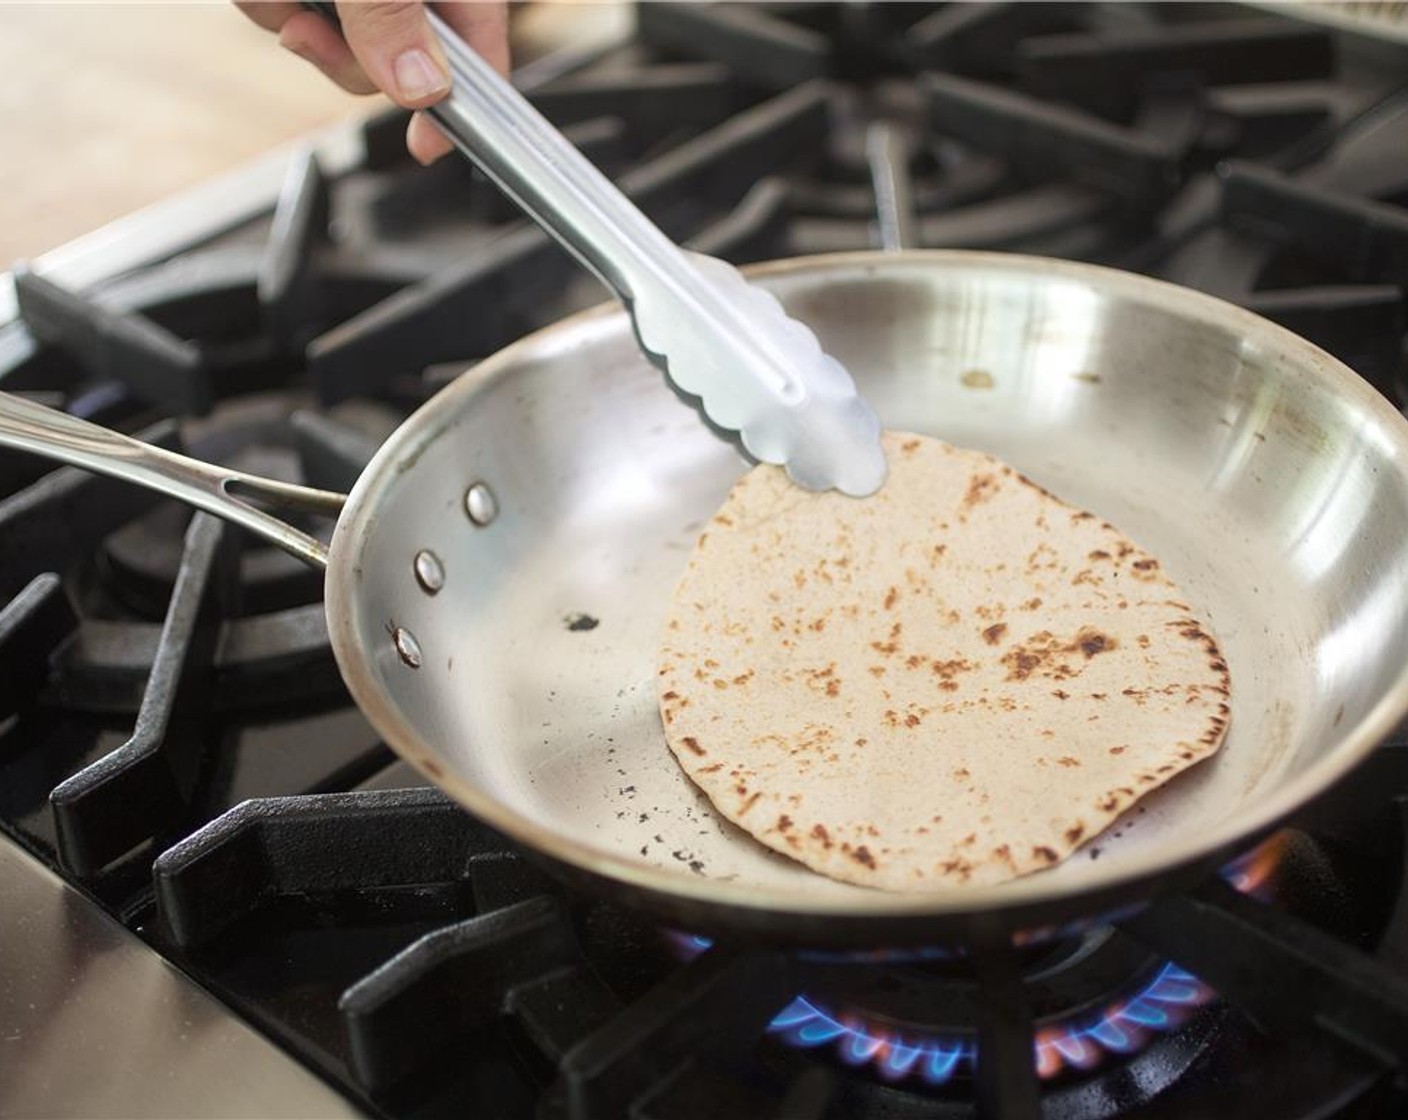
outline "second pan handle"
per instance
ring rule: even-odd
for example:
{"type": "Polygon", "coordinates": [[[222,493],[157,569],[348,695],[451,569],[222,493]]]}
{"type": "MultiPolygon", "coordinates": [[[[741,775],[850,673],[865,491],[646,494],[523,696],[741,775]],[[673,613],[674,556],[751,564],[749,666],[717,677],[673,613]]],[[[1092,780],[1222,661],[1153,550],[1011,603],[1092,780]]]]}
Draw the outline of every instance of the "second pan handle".
{"type": "Polygon", "coordinates": [[[9,393],[0,393],[0,445],[28,452],[136,484],[199,508],[245,529],[315,567],[327,568],[328,552],[326,545],[251,502],[289,510],[337,517],[345,501],[345,495],[280,482],[212,465],[153,446],[9,393]]]}

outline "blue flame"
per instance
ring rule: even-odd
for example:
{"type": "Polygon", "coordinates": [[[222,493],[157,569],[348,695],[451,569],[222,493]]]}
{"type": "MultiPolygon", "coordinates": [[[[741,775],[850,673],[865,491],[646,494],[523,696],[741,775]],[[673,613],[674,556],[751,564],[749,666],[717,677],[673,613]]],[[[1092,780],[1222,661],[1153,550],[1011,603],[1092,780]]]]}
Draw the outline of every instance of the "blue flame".
{"type": "MultiPolygon", "coordinates": [[[[1096,1067],[1107,1053],[1130,1054],[1146,1046],[1152,1034],[1170,1032],[1185,1022],[1193,1010],[1215,998],[1215,992],[1195,976],[1170,961],[1133,999],[1113,1005],[1092,1018],[1043,1026],[1034,1033],[1034,1061],[1040,1077],[1051,1078],[1069,1066],[1085,1071],[1096,1067]]],[[[977,1048],[973,1040],[910,1038],[853,1019],[848,1021],[805,997],[797,997],[773,1019],[766,1031],[797,1047],[810,1048],[832,1045],[843,1061],[855,1066],[872,1064],[881,1076],[892,1081],[916,1077],[931,1085],[940,1085],[976,1065],[977,1048]]],[[[1221,874],[1238,890],[1267,902],[1274,893],[1275,871],[1285,851],[1287,834],[1279,833],[1224,868],[1221,874]]],[[[680,957],[689,960],[711,947],[709,938],[670,931],[668,935],[680,957]]],[[[941,949],[900,952],[878,952],[867,956],[876,961],[951,957],[952,953],[941,949]]]]}
{"type": "Polygon", "coordinates": [[[1130,1001],[1109,1007],[1101,1014],[1083,1023],[1048,1026],[1037,1030],[1035,1051],[1038,1072],[1044,1077],[1052,1077],[1068,1064],[1086,1070],[1098,1064],[1106,1053],[1130,1054],[1146,1045],[1151,1034],[1171,1031],[1186,1021],[1190,1011],[1210,1001],[1215,995],[1210,987],[1171,961],[1130,1001]]]}
{"type": "MultiPolygon", "coordinates": [[[[1131,1000],[1113,1005],[1091,1018],[1039,1027],[1034,1042],[1034,1064],[1041,1077],[1050,1078],[1069,1066],[1085,1071],[1096,1067],[1108,1053],[1130,1054],[1144,1047],[1152,1034],[1169,1032],[1186,1021],[1191,1011],[1215,997],[1211,987],[1170,961],[1131,1000]]],[[[836,1013],[805,997],[797,997],[772,1019],[766,1032],[793,1046],[806,1049],[831,1046],[842,1060],[853,1066],[872,1064],[880,1075],[891,1082],[915,1077],[930,1085],[941,1085],[963,1072],[971,1072],[977,1061],[977,1045],[970,1039],[913,1038],[836,1013]]],[[[690,959],[711,947],[711,940],[696,935],[673,933],[669,935],[681,956],[690,959]]]]}
{"type": "Polygon", "coordinates": [[[910,1041],[855,1023],[846,1022],[804,997],[797,997],[774,1019],[766,1031],[800,1048],[812,1048],[834,1042],[841,1059],[854,1067],[874,1062],[880,1073],[888,1079],[898,1080],[916,1073],[932,1085],[948,1081],[963,1063],[972,1064],[977,1048],[970,1042],[910,1041]]]}
{"type": "MultiPolygon", "coordinates": [[[[1088,1070],[1099,1064],[1107,1053],[1133,1053],[1145,1045],[1150,1034],[1173,1029],[1185,1020],[1187,1011],[1211,999],[1211,990],[1182,968],[1169,962],[1130,1002],[1116,1005],[1088,1022],[1044,1027],[1038,1033],[1034,1049],[1036,1068],[1046,1078],[1069,1066],[1088,1070]]],[[[970,1040],[913,1039],[858,1022],[850,1022],[804,997],[796,998],[774,1018],[767,1032],[796,1047],[811,1048],[832,1044],[842,1060],[855,1067],[873,1062],[881,1076],[893,1081],[915,1076],[932,1085],[941,1085],[960,1073],[971,1070],[977,1059],[977,1045],[970,1040]]]]}

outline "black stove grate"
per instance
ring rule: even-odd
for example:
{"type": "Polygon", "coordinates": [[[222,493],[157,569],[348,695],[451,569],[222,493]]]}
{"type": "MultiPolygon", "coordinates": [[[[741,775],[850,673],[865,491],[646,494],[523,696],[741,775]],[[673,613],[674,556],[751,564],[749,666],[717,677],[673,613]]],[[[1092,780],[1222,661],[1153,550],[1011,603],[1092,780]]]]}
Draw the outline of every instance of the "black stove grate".
{"type": "MultiPolygon", "coordinates": [[[[1093,1116],[1088,1079],[1042,1094],[1032,1061],[1036,1027],[1058,1004],[1095,1006],[1107,985],[1117,990],[1151,948],[1187,965],[1250,1021],[1240,1028],[1260,1039],[1276,1069],[1310,1037],[1349,1060],[1311,1065],[1317,1092],[1357,1100],[1372,1090],[1404,1105],[1393,1075],[1407,1060],[1408,983],[1396,969],[1408,929],[1408,901],[1399,893],[1389,914],[1336,914],[1342,925],[1330,931],[1214,879],[1190,895],[1174,896],[1121,923],[1130,938],[1105,945],[1106,966],[1060,975],[1045,990],[1023,978],[1023,965],[1013,954],[978,954],[975,977],[961,982],[912,975],[904,988],[884,964],[790,957],[749,947],[715,946],[682,968],[661,955],[659,933],[557,888],[497,837],[429,790],[271,799],[243,805],[163,854],[156,863],[157,914],[164,937],[238,1006],[251,999],[243,946],[277,929],[285,937],[329,924],[337,937],[382,925],[403,932],[409,919],[425,920],[428,930],[336,995],[337,1021],[326,1021],[323,1059],[382,1099],[396,1100],[398,1088],[434,1080],[487,1029],[510,1022],[563,1116],[714,1115],[746,1082],[759,1115],[773,1115],[792,1084],[756,1054],[765,1027],[799,991],[828,992],[842,1002],[891,984],[891,1003],[944,1007],[978,1042],[973,1091],[984,1116],[1035,1116],[1041,1098],[1056,1115],[1093,1116]],[[686,1069],[729,1070],[731,1078],[691,1080],[689,1111],[659,1110],[686,1069]],[[613,952],[636,955],[654,939],[648,968],[635,963],[626,979],[600,943],[604,924],[613,952]],[[1379,938],[1386,948],[1376,957],[1353,943],[1379,938]]],[[[1408,742],[1387,746],[1366,770],[1298,821],[1302,856],[1286,860],[1284,875],[1325,876],[1337,828],[1363,836],[1365,806],[1375,806],[1375,827],[1394,831],[1400,861],[1408,830],[1408,742]]],[[[880,1115],[946,1115],[932,1097],[910,1097],[873,1079],[862,1090],[834,1079],[812,1093],[822,1117],[851,1100],[889,1101],[880,1115]]],[[[1148,1057],[1183,1069],[1204,1059],[1203,1019],[1148,1057]]],[[[1146,1099],[1117,1075],[1102,1086],[1142,1105],[1146,1099]]],[[[1203,1115],[1204,1097],[1184,1089],[1184,1115],[1203,1115]]],[[[1227,1086],[1218,1080],[1205,1103],[1215,1109],[1227,1086]]],[[[1163,1088],[1153,1068],[1137,1080],[1163,1088]]],[[[1352,867],[1365,851],[1344,852],[1352,867]]],[[[1402,865],[1377,872],[1401,878],[1402,865]]]]}
{"type": "MultiPolygon", "coordinates": [[[[386,1116],[798,1117],[1398,1116],[1408,1107],[1408,892],[1403,891],[1408,741],[1393,739],[1358,774],[1296,820],[1279,903],[1244,896],[1217,879],[1125,919],[1100,947],[1055,966],[1039,946],[974,953],[965,972],[930,962],[836,961],[720,943],[682,963],[668,938],[636,916],[562,890],[508,843],[417,782],[349,705],[328,645],[317,576],[240,533],[116,483],[0,452],[0,826],[361,1105],[386,1116]],[[1128,996],[1166,954],[1222,996],[1138,1053],[1040,1080],[1032,1048],[1054,1024],[1128,996]],[[835,1060],[836,1046],[792,1050],[768,1027],[800,992],[837,1009],[859,1003],[906,1023],[929,1014],[971,1058],[964,1073],[929,1083],[835,1060]]],[[[1408,66],[1381,65],[1320,27],[1197,4],[643,4],[635,40],[531,88],[531,96],[677,239],[738,261],[868,247],[967,247],[1043,253],[1137,269],[1229,297],[1312,338],[1402,404],[1408,279],[1408,66]]],[[[310,154],[295,160],[271,212],[148,267],[77,292],[22,268],[15,274],[21,321],[0,328],[0,385],[152,441],[292,481],[345,490],[398,421],[466,367],[527,331],[600,297],[560,252],[462,162],[416,168],[400,148],[406,117],[391,112],[366,124],[362,164],[334,178],[310,154]]]]}

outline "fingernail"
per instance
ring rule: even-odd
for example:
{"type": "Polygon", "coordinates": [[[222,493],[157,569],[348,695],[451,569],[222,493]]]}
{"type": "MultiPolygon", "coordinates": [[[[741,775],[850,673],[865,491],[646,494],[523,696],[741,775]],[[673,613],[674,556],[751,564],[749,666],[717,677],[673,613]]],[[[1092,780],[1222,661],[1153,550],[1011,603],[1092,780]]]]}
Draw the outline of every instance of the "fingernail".
{"type": "Polygon", "coordinates": [[[316,62],[315,58],[302,42],[294,41],[286,41],[281,37],[279,40],[279,46],[305,61],[316,62]]]}
{"type": "Polygon", "coordinates": [[[417,47],[401,53],[395,60],[393,68],[394,78],[400,95],[407,100],[418,100],[447,90],[450,86],[447,77],[426,52],[417,47]]]}

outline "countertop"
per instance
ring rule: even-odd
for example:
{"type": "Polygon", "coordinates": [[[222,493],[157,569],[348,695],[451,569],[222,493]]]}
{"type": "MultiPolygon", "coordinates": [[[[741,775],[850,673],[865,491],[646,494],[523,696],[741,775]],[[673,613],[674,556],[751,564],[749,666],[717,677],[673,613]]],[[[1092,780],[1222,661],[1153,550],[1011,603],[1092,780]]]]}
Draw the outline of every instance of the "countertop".
{"type": "Polygon", "coordinates": [[[187,187],[228,171],[281,144],[344,119],[373,112],[379,100],[344,93],[306,63],[278,47],[274,36],[255,26],[226,1],[202,3],[0,3],[0,243],[0,273],[18,258],[32,257],[187,187]]]}

